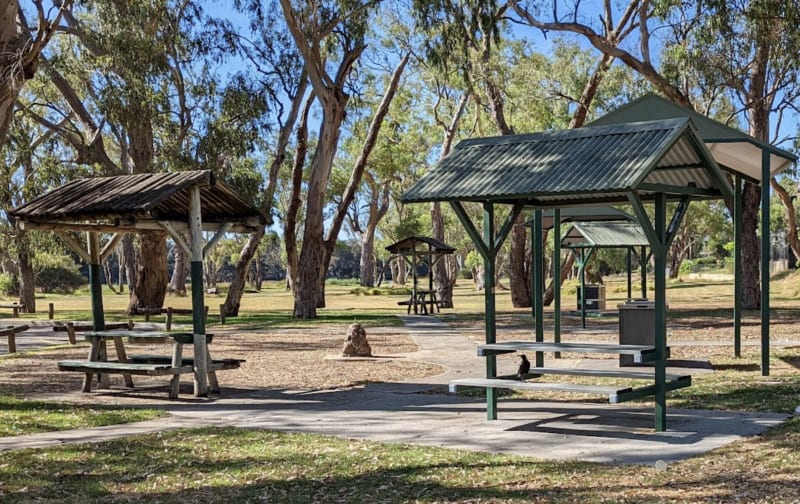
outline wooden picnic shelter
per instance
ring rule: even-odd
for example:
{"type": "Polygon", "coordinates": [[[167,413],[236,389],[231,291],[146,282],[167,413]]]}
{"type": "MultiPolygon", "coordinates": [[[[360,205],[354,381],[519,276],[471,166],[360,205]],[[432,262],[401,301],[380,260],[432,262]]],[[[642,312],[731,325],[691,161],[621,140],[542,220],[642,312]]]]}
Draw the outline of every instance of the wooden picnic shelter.
{"type": "Polygon", "coordinates": [[[412,308],[416,315],[421,308],[427,314],[426,302],[431,305],[430,313],[433,313],[433,308],[438,305],[433,283],[433,267],[442,257],[455,253],[454,248],[432,237],[410,236],[392,244],[386,247],[387,251],[396,256],[401,257],[410,266],[412,273],[412,292],[408,302],[409,312],[412,308]],[[428,289],[419,289],[418,280],[418,267],[424,263],[428,269],[428,289]]]}
{"type": "Polygon", "coordinates": [[[88,264],[92,306],[92,321],[95,332],[105,328],[101,283],[101,263],[112,252],[125,233],[166,232],[191,259],[191,273],[195,390],[195,396],[207,396],[207,343],[204,312],[203,265],[204,255],[228,232],[250,233],[266,224],[266,217],[208,170],[124,175],[73,180],[9,212],[19,229],[53,231],[88,264]],[[87,233],[86,248],[68,232],[87,233]],[[112,233],[111,237],[101,249],[100,233],[112,233]],[[214,232],[213,237],[204,243],[203,232],[214,232]]]}

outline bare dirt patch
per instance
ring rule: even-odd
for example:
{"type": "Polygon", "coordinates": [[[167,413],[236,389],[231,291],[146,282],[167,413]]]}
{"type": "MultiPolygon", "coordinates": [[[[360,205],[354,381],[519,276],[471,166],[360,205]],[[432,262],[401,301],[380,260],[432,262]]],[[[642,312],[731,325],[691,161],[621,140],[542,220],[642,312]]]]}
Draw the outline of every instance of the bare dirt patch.
{"type": "MultiPolygon", "coordinates": [[[[340,355],[346,334],[346,326],[329,326],[304,329],[272,329],[268,331],[256,331],[226,327],[224,331],[212,330],[215,336],[210,348],[213,358],[238,358],[246,361],[239,369],[219,371],[218,376],[223,391],[274,388],[303,389],[322,389],[347,387],[370,382],[391,382],[417,379],[439,374],[443,371],[440,366],[414,360],[406,356],[418,351],[417,343],[401,328],[367,328],[368,339],[375,355],[380,357],[373,360],[355,359],[351,361],[326,359],[327,355],[340,355]]],[[[115,394],[79,394],[83,373],[57,371],[58,360],[87,358],[88,345],[80,344],[18,355],[0,359],[0,391],[17,396],[32,398],[51,398],[58,396],[58,400],[101,402],[116,402],[115,394]]],[[[136,387],[140,391],[147,387],[157,387],[148,396],[166,396],[168,378],[133,376],[136,387]]],[[[126,345],[127,354],[170,354],[171,346],[167,344],[154,345],[126,345]]],[[[191,393],[192,385],[190,375],[182,377],[181,394],[191,393]]],[[[122,387],[121,375],[111,375],[111,385],[115,390],[122,387]]],[[[109,345],[110,358],[114,358],[113,345],[109,345]]],[[[191,356],[190,346],[186,346],[185,356],[191,356]]],[[[126,402],[136,398],[128,396],[126,402]]]]}

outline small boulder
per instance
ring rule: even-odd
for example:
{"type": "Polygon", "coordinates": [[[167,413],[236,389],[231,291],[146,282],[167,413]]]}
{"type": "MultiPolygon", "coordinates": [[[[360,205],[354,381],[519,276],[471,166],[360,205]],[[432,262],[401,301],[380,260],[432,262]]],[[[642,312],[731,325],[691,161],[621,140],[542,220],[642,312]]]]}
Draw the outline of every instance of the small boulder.
{"type": "Polygon", "coordinates": [[[346,340],[341,354],[345,357],[371,357],[372,355],[370,346],[367,340],[366,332],[364,328],[361,324],[355,323],[349,326],[346,340]]]}

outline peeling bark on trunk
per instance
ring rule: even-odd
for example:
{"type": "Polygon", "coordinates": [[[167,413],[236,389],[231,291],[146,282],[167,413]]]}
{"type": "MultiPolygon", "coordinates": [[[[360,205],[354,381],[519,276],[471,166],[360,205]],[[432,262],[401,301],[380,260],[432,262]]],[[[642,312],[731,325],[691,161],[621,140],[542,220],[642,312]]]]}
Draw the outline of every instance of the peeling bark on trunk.
{"type": "Polygon", "coordinates": [[[136,313],[138,309],[147,308],[162,308],[166,294],[168,281],[166,235],[162,233],[142,233],[137,261],[138,265],[135,286],[132,292],[126,313],[130,315],[136,313]]]}
{"type": "Polygon", "coordinates": [[[136,249],[134,245],[134,237],[130,234],[126,234],[123,238],[121,244],[125,267],[125,275],[129,292],[132,292],[135,284],[136,277],[136,273],[138,270],[138,261],[136,249]]]}
{"type": "Polygon", "coordinates": [[[261,226],[258,231],[250,234],[247,242],[240,253],[235,267],[236,271],[231,282],[223,308],[225,316],[238,316],[241,302],[241,298],[244,292],[245,285],[245,281],[252,257],[256,254],[257,249],[265,232],[265,228],[261,226]]]}
{"type": "Polygon", "coordinates": [[[773,178],[771,181],[771,185],[780,199],[786,211],[787,233],[787,237],[789,242],[789,246],[795,258],[800,258],[800,240],[798,237],[798,231],[796,211],[794,207],[794,200],[784,188],[773,178]]]}
{"type": "Polygon", "coordinates": [[[18,261],[19,275],[20,293],[19,302],[25,306],[26,313],[36,313],[35,292],[35,279],[32,264],[30,250],[30,244],[26,234],[22,231],[18,231],[16,237],[18,252],[18,261]]]}
{"type": "Polygon", "coordinates": [[[742,308],[747,309],[758,309],[760,305],[760,265],[759,242],[757,230],[759,220],[760,194],[760,187],[746,182],[743,188],[742,211],[742,220],[743,224],[742,235],[742,248],[740,253],[742,268],[742,308]]]}
{"type": "Polygon", "coordinates": [[[174,269],[169,283],[168,292],[180,296],[187,296],[186,285],[186,280],[189,270],[189,262],[183,249],[175,244],[174,251],[175,256],[174,269]]]}
{"type": "Polygon", "coordinates": [[[515,308],[532,307],[530,256],[527,252],[526,246],[527,238],[527,232],[524,222],[524,217],[521,213],[512,227],[511,238],[511,247],[509,253],[509,279],[512,304],[515,308]]]}

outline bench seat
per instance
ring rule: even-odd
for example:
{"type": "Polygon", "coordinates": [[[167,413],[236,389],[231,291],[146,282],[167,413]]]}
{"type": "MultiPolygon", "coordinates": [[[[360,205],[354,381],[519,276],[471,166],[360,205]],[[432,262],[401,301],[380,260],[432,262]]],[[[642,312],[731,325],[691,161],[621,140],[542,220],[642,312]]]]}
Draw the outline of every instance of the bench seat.
{"type": "Polygon", "coordinates": [[[170,363],[162,364],[154,364],[110,361],[100,361],[94,362],[78,360],[71,361],[59,361],[57,365],[60,371],[74,371],[88,373],[104,373],[127,374],[154,376],[184,374],[193,372],[193,366],[183,366],[176,368],[172,368],[170,363]]]}
{"type": "Polygon", "coordinates": [[[464,378],[450,381],[449,386],[450,393],[455,393],[458,387],[466,387],[493,388],[548,391],[558,391],[593,394],[607,396],[610,403],[616,403],[620,394],[633,390],[629,387],[623,387],[561,383],[549,383],[509,380],[504,379],[468,378],[464,378]]]}
{"type": "MultiPolygon", "coordinates": [[[[136,355],[128,356],[129,361],[136,363],[155,364],[171,364],[171,357],[161,355],[142,354],[136,355]]],[[[238,369],[245,360],[228,358],[229,359],[213,359],[210,364],[210,369],[215,371],[220,370],[238,369]]],[[[194,359],[190,357],[184,357],[181,361],[182,366],[189,366],[193,367],[194,363],[194,359]]]]}
{"type": "Polygon", "coordinates": [[[9,326],[0,328],[0,336],[6,336],[8,345],[8,353],[16,353],[16,335],[29,329],[29,325],[21,325],[19,326],[9,326]]]}
{"type": "MultiPolygon", "coordinates": [[[[625,345],[582,342],[583,343],[559,343],[524,341],[509,341],[507,342],[484,344],[478,346],[477,355],[483,357],[526,350],[530,352],[599,353],[626,355],[631,355],[635,363],[653,362],[656,358],[656,351],[654,347],[643,345],[625,345]]],[[[665,358],[669,357],[669,347],[665,358]]]]}
{"type": "MultiPolygon", "coordinates": [[[[588,376],[604,378],[616,378],[653,381],[655,378],[654,372],[644,372],[617,370],[593,369],[569,368],[560,368],[532,367],[525,378],[535,378],[544,375],[588,376]]],[[[672,374],[668,373],[665,378],[669,381],[676,381],[680,380],[691,379],[691,375],[686,375],[672,374]]],[[[503,376],[497,378],[512,379],[517,379],[515,374],[510,376],[503,376]]]]}
{"type": "MultiPolygon", "coordinates": [[[[463,378],[450,381],[449,386],[450,393],[455,393],[458,387],[469,387],[551,391],[593,394],[608,397],[610,404],[619,403],[650,396],[655,395],[655,385],[650,385],[639,387],[566,383],[535,382],[496,378],[463,378]]],[[[691,386],[691,376],[683,376],[673,380],[668,380],[665,385],[667,391],[691,386]]]]}

